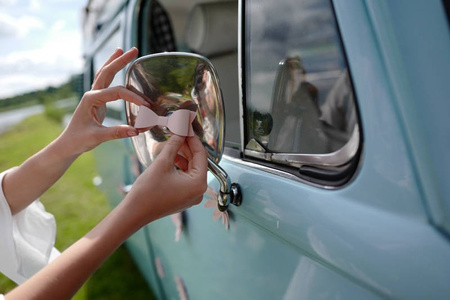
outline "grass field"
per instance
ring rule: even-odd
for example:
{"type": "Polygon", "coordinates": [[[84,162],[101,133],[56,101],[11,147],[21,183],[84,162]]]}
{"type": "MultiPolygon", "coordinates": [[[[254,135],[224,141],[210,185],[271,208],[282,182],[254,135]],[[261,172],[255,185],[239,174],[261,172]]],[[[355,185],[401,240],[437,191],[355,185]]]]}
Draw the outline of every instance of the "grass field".
{"type": "MultiPolygon", "coordinates": [[[[92,183],[92,179],[96,174],[92,153],[85,153],[73,164],[62,178],[48,191],[41,197],[41,201],[49,212],[55,215],[57,226],[56,246],[61,252],[82,236],[103,218],[109,212],[109,207],[104,196],[92,183]]],[[[124,247],[123,245],[83,286],[73,299],[153,299],[151,292],[124,247]]],[[[60,134],[62,128],[58,123],[43,114],[31,117],[4,134],[0,135],[0,170],[2,171],[21,164],[25,159],[41,149],[60,134]]],[[[0,273],[0,293],[5,293],[15,287],[14,283],[0,273]]]]}

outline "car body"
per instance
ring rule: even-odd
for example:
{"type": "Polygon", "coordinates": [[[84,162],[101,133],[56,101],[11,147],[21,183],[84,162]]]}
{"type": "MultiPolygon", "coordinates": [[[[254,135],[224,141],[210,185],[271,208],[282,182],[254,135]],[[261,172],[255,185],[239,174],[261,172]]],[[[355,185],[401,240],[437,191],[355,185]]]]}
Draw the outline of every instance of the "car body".
{"type": "MultiPolygon", "coordinates": [[[[448,299],[450,292],[450,158],[450,60],[449,1],[293,0],[267,1],[260,0],[242,1],[131,1],[90,1],[84,24],[86,65],[84,76],[86,91],[90,86],[94,73],[116,47],[138,46],[142,55],[165,51],[196,52],[208,58],[217,68],[225,104],[225,147],[220,166],[241,189],[242,205],[229,207],[229,226],[213,219],[212,193],[205,194],[203,203],[179,214],[158,220],[146,226],[127,241],[127,245],[142,273],[159,299],[328,299],[448,299]],[[347,129],[338,129],[332,120],[339,109],[347,129]],[[162,33],[156,31],[168,24],[172,27],[162,33]],[[341,101],[325,108],[331,99],[341,101]],[[167,43],[157,38],[168,35],[167,43]],[[334,89],[341,82],[345,88],[334,89]],[[340,111],[345,105],[347,112],[340,111]]],[[[120,202],[142,170],[129,139],[104,143],[94,151],[102,182],[101,187],[113,206],[120,202]]],[[[109,106],[106,124],[126,123],[124,103],[120,101],[109,106]]],[[[210,190],[217,193],[219,185],[214,176],[208,175],[210,190]]],[[[114,84],[124,84],[125,72],[116,76],[114,84]]]]}

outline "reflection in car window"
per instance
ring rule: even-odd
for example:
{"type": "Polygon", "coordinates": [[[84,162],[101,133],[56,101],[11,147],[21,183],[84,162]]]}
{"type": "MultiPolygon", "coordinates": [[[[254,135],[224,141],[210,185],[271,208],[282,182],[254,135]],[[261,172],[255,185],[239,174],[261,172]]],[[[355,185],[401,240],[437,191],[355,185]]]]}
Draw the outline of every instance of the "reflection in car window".
{"type": "Polygon", "coordinates": [[[246,3],[246,50],[245,65],[247,78],[246,91],[247,124],[246,133],[247,149],[275,153],[324,154],[339,150],[347,144],[357,124],[356,110],[349,75],[340,41],[332,6],[329,0],[295,0],[287,1],[251,0],[246,3]],[[254,148],[255,143],[260,146],[254,148]]]}

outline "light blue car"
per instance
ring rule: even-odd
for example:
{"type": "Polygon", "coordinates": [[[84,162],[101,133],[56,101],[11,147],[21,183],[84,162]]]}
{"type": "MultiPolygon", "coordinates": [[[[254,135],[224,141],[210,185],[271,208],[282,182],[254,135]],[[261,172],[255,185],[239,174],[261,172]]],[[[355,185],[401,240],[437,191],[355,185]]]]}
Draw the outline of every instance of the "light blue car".
{"type": "MultiPolygon", "coordinates": [[[[254,0],[240,1],[152,0],[90,1],[84,24],[86,65],[85,88],[89,89],[93,75],[115,48],[137,46],[142,55],[164,52],[196,53],[209,59],[212,83],[221,85],[224,113],[219,100],[213,109],[202,111],[205,143],[211,153],[209,187],[202,203],[179,214],[161,219],[145,227],[127,241],[128,248],[158,299],[450,299],[450,2],[446,0],[254,0]]],[[[143,168],[151,162],[151,144],[139,143],[145,135],[132,140],[111,141],[97,148],[95,154],[104,192],[113,206],[119,203],[143,168]]],[[[130,122],[133,111],[121,102],[109,104],[106,124],[130,122]]],[[[176,98],[201,95],[191,90],[169,95],[176,98]]],[[[124,72],[115,78],[115,84],[126,84],[124,72]]],[[[167,66],[161,73],[183,68],[167,66]]]]}

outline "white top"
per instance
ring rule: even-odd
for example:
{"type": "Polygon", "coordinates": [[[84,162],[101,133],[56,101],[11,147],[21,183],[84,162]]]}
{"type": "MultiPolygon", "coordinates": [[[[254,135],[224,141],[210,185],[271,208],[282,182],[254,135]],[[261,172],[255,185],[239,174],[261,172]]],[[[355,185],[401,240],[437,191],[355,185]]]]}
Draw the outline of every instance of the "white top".
{"type": "MultiPolygon", "coordinates": [[[[54,248],[54,244],[56,233],[56,224],[53,215],[45,211],[44,207],[40,201],[36,200],[25,209],[13,216],[4,194],[2,184],[4,176],[8,171],[0,173],[0,272],[2,273],[18,284],[22,283],[59,255],[59,251],[54,248]]],[[[0,294],[0,300],[2,300],[2,296],[0,294]]]]}

